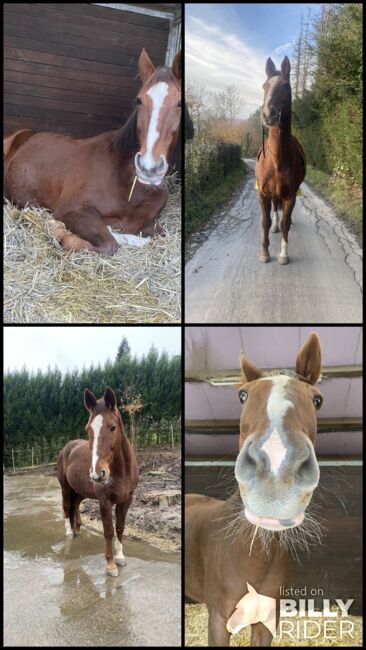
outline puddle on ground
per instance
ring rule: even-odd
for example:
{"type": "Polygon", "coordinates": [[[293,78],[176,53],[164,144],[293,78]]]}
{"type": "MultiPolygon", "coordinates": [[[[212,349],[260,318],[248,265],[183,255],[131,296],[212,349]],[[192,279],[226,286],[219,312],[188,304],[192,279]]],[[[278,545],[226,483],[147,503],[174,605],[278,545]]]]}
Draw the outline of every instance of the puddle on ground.
{"type": "Polygon", "coordinates": [[[146,544],[124,541],[124,551],[127,558],[127,566],[119,568],[119,577],[113,578],[105,574],[104,537],[100,533],[83,526],[79,537],[66,538],[62,510],[60,488],[56,477],[24,476],[5,478],[4,505],[5,645],[25,645],[144,646],[180,646],[181,600],[181,580],[178,553],[162,553],[146,544]],[[22,627],[17,624],[20,610],[22,614],[22,627]]]}

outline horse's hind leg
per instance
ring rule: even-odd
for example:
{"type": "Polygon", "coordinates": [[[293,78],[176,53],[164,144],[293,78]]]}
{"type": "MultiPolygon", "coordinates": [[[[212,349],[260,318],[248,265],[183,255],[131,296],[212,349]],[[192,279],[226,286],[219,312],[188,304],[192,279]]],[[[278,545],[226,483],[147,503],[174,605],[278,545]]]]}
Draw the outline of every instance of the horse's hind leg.
{"type": "Polygon", "coordinates": [[[121,566],[125,566],[127,562],[123,552],[122,540],[127,512],[131,504],[132,500],[132,495],[125,503],[116,505],[116,527],[117,539],[115,539],[115,563],[121,566]]]}
{"type": "Polygon", "coordinates": [[[279,232],[279,228],[278,223],[279,223],[278,210],[278,206],[279,202],[276,199],[272,201],[273,205],[274,212],[271,230],[274,233],[279,232]]]}
{"type": "Polygon", "coordinates": [[[80,533],[80,529],[82,522],[80,512],[80,504],[83,499],[80,495],[76,495],[75,502],[75,525],[74,534],[76,535],[80,533]]]}
{"type": "Polygon", "coordinates": [[[60,240],[63,247],[74,250],[93,250],[98,253],[114,255],[118,249],[118,245],[116,240],[111,233],[104,222],[99,212],[95,208],[91,207],[80,209],[64,210],[61,206],[56,209],[54,214],[54,218],[59,221],[63,222],[70,233],[64,233],[60,240]]]}
{"type": "Polygon", "coordinates": [[[291,216],[294,206],[296,202],[296,198],[291,198],[293,199],[283,201],[283,216],[281,222],[282,238],[280,255],[278,260],[280,264],[284,265],[288,264],[289,260],[288,253],[288,234],[290,229],[291,223],[291,216]]]}
{"type": "Polygon", "coordinates": [[[65,527],[67,536],[73,536],[73,531],[71,523],[71,518],[70,516],[72,512],[73,504],[73,490],[67,482],[65,482],[61,485],[62,493],[63,507],[65,518],[65,527]]]}

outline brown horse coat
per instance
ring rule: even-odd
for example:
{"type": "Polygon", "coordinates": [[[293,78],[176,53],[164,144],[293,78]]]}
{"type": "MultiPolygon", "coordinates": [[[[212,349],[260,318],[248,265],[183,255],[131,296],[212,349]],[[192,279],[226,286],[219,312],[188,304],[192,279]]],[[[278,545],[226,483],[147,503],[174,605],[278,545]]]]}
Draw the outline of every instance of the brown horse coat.
{"type": "MultiPolygon", "coordinates": [[[[322,402],[322,397],[313,385],[318,381],[321,369],[320,346],[318,337],[314,332],[299,351],[296,364],[297,377],[282,375],[266,376],[242,355],[241,362],[243,377],[239,396],[244,406],[240,422],[240,448],[235,468],[238,490],[226,501],[195,494],[185,495],[185,595],[197,602],[206,603],[208,610],[208,646],[229,646],[230,638],[227,623],[250,585],[262,596],[280,601],[280,587],[287,584],[288,553],[285,545],[280,545],[278,536],[297,526],[304,519],[305,525],[300,534],[306,529],[306,517],[304,513],[319,479],[319,471],[314,450],[316,431],[316,410],[322,402]],[[256,524],[267,537],[265,547],[260,533],[253,537],[256,524]]],[[[270,646],[272,641],[272,634],[262,622],[252,622],[250,646],[270,646]]]]}
{"type": "Polygon", "coordinates": [[[172,68],[155,69],[144,49],[139,60],[140,76],[143,82],[135,109],[127,122],[120,130],[104,133],[92,138],[78,139],[55,133],[35,133],[27,128],[4,138],[4,151],[5,193],[10,200],[22,207],[28,203],[49,209],[56,220],[62,221],[73,236],[67,233],[62,236],[61,243],[65,248],[93,250],[97,252],[114,254],[119,246],[107,226],[121,230],[125,233],[152,236],[161,230],[154,225],[154,220],[164,206],[167,198],[167,190],[161,183],[167,169],[167,160],[176,144],[179,133],[181,88],[180,53],[176,55],[172,68]],[[155,139],[146,168],[142,166],[146,158],[148,135],[154,109],[154,102],[150,91],[157,88],[158,120],[152,127],[155,139]],[[138,177],[130,201],[129,198],[135,176],[138,177]],[[158,93],[162,87],[165,94],[158,93]]]}

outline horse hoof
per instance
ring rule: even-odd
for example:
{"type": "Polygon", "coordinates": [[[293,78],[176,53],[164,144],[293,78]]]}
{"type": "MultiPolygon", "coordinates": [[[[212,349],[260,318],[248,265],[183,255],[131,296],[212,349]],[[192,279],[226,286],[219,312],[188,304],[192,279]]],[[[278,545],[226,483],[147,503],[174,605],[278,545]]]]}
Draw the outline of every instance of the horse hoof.
{"type": "Polygon", "coordinates": [[[120,566],[125,566],[127,565],[127,561],[126,558],[115,558],[115,563],[120,566]]]}
{"type": "Polygon", "coordinates": [[[112,569],[114,568],[107,568],[106,571],[107,575],[111,576],[112,577],[118,577],[119,573],[118,572],[118,568],[112,569]]]}
{"type": "Polygon", "coordinates": [[[267,256],[262,254],[260,256],[260,260],[262,263],[266,263],[270,261],[270,257],[268,254],[267,256]]]}
{"type": "Polygon", "coordinates": [[[287,265],[289,262],[289,257],[287,256],[285,257],[280,257],[278,258],[279,264],[283,265],[287,265]]]}
{"type": "Polygon", "coordinates": [[[279,229],[278,225],[273,225],[270,230],[272,233],[276,233],[279,232],[280,229],[279,229]]]}

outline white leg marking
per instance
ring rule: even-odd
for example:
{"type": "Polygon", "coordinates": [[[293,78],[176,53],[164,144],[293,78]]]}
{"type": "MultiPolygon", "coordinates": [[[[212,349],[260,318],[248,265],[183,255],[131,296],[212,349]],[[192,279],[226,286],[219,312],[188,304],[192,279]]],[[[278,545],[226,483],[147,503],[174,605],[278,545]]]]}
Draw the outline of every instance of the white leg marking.
{"type": "Polygon", "coordinates": [[[146,143],[147,149],[141,161],[145,169],[152,169],[155,165],[154,159],[152,155],[153,148],[160,135],[157,128],[160,110],[168,93],[168,84],[165,82],[159,82],[151,87],[147,94],[151,97],[153,105],[147,136],[147,140],[146,143]]]}
{"type": "Polygon", "coordinates": [[[122,543],[119,542],[118,537],[116,537],[114,541],[115,557],[115,563],[121,566],[125,566],[127,563],[126,559],[123,553],[123,548],[122,543]]]}
{"type": "Polygon", "coordinates": [[[279,219],[278,216],[278,212],[274,212],[273,219],[273,226],[278,226],[279,219]]]}
{"type": "Polygon", "coordinates": [[[103,420],[103,415],[97,415],[93,420],[91,424],[94,434],[92,454],[92,473],[96,475],[96,479],[98,476],[96,471],[96,467],[98,460],[97,450],[98,448],[98,441],[100,430],[102,426],[103,420]]]}
{"type": "Polygon", "coordinates": [[[113,231],[109,225],[108,228],[115,239],[119,245],[127,245],[137,247],[141,247],[147,244],[151,241],[151,237],[142,237],[134,235],[121,233],[122,232],[117,232],[113,231]]]}
{"type": "Polygon", "coordinates": [[[281,257],[286,257],[288,256],[288,252],[287,248],[288,244],[282,237],[281,246],[280,258],[281,257]]]}
{"type": "Polygon", "coordinates": [[[66,535],[69,536],[73,536],[73,534],[71,526],[69,519],[65,519],[65,527],[66,535]]]}

